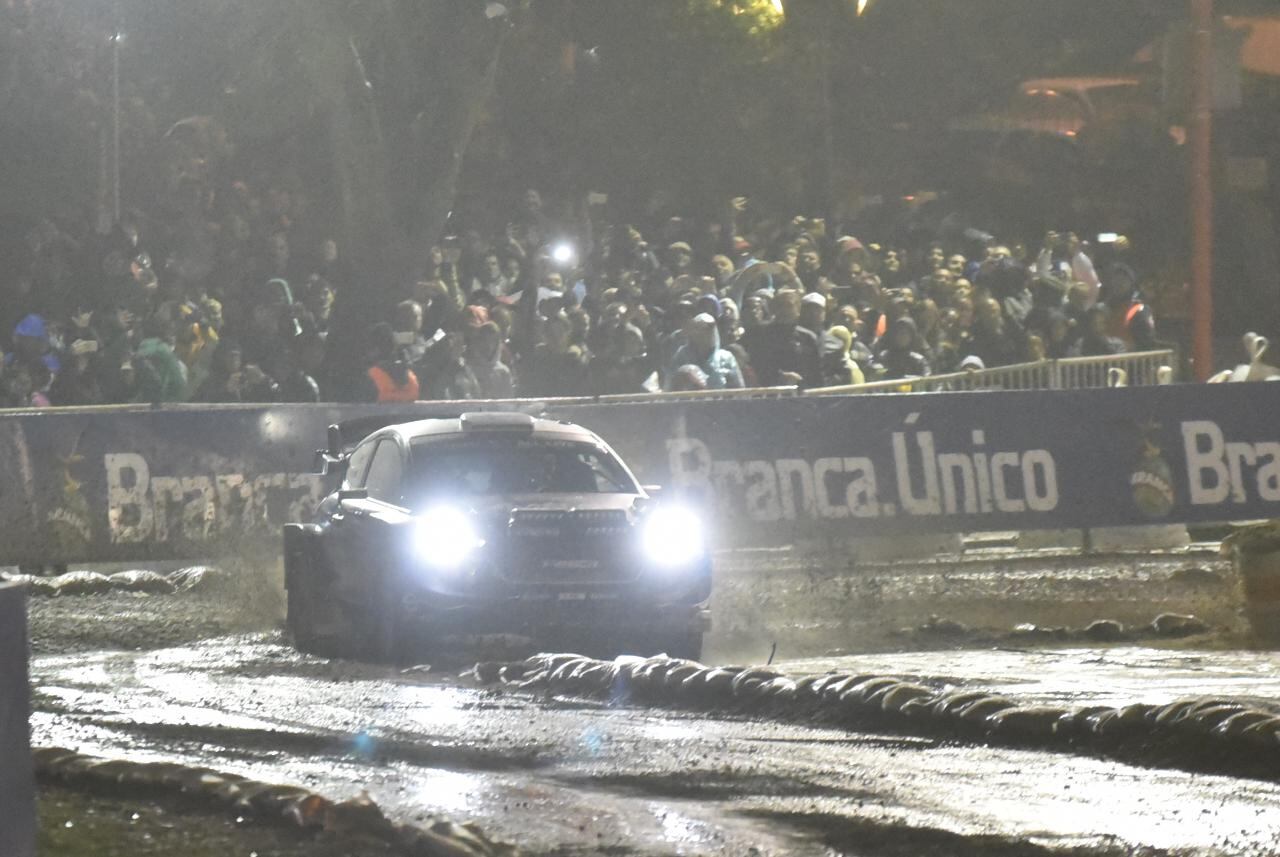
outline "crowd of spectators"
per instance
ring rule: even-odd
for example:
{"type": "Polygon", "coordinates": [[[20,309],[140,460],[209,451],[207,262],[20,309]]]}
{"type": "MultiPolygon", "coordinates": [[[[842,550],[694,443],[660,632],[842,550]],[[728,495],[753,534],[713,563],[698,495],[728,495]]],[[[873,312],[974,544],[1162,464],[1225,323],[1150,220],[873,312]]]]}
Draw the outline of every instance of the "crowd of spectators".
{"type": "Polygon", "coordinates": [[[1124,244],[1093,249],[1073,235],[1048,234],[1040,247],[1011,246],[972,231],[954,242],[879,243],[832,231],[816,218],[767,219],[735,199],[718,221],[669,218],[647,227],[602,224],[589,212],[569,223],[548,213],[538,192],[530,190],[513,206],[499,235],[467,230],[423,251],[422,275],[402,285],[391,317],[363,332],[364,363],[339,368],[326,358],[334,300],[360,300],[364,284],[345,267],[336,241],[324,238],[296,248],[294,208],[289,193],[235,182],[220,205],[199,207],[206,219],[197,230],[129,214],[107,231],[82,234],[46,219],[26,234],[24,256],[4,285],[0,314],[5,354],[0,380],[0,404],[11,407],[139,402],[308,402],[573,396],[789,385],[812,388],[933,374],[1052,358],[1109,354],[1152,347],[1156,330],[1134,272],[1124,261],[1124,244]],[[191,234],[206,236],[206,247],[191,251],[191,234]]]}
{"type": "MultiPolygon", "coordinates": [[[[23,229],[20,250],[0,254],[0,407],[182,402],[295,402],[571,396],[786,385],[812,388],[1153,346],[1155,327],[1121,243],[1091,247],[1071,234],[1050,234],[1032,248],[973,232],[872,234],[805,217],[785,218],[735,198],[714,218],[606,217],[604,207],[547,200],[531,189],[421,251],[421,270],[403,283],[370,282],[376,271],[351,269],[300,167],[249,162],[214,121],[196,116],[163,129],[164,81],[135,82],[121,105],[127,183],[139,208],[112,218],[104,182],[97,210],[75,218],[46,218],[23,229]],[[339,349],[329,331],[336,301],[359,302],[394,291],[394,310],[372,329],[335,332],[361,340],[339,349]]],[[[50,2],[34,15],[32,3],[0,2],[0,33],[19,73],[7,104],[28,124],[55,113],[81,132],[91,150],[105,139],[110,103],[98,82],[113,45],[76,4],[50,2]]]]}

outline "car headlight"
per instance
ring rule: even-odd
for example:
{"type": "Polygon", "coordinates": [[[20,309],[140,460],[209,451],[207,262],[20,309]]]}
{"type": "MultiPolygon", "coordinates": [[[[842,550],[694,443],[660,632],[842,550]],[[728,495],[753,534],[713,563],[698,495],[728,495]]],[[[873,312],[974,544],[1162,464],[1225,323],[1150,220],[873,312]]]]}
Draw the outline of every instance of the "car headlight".
{"type": "Polygon", "coordinates": [[[443,569],[456,569],[477,549],[484,544],[470,516],[455,507],[443,506],[426,511],[418,520],[415,533],[415,548],[419,556],[430,566],[443,569]]]}
{"type": "Polygon", "coordinates": [[[700,518],[690,510],[677,507],[659,507],[645,518],[642,533],[642,547],[645,554],[653,563],[666,567],[674,567],[688,564],[700,558],[705,552],[703,527],[700,518]]]}

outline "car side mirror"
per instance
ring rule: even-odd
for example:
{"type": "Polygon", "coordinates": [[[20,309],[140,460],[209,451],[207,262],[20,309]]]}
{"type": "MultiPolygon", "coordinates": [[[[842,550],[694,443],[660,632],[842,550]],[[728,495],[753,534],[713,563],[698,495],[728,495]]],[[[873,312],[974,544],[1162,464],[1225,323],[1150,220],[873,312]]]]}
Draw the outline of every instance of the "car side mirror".
{"type": "Polygon", "coordinates": [[[662,492],[662,486],[658,485],[642,485],[641,488],[650,498],[656,499],[662,492]]]}
{"type": "Polygon", "coordinates": [[[338,495],[339,501],[356,500],[367,500],[369,495],[367,488],[345,488],[339,490],[338,495]]]}
{"type": "Polygon", "coordinates": [[[329,425],[328,430],[328,443],[326,449],[317,450],[314,461],[313,470],[323,476],[341,478],[345,477],[348,461],[348,457],[344,454],[342,433],[338,425],[329,425]]]}

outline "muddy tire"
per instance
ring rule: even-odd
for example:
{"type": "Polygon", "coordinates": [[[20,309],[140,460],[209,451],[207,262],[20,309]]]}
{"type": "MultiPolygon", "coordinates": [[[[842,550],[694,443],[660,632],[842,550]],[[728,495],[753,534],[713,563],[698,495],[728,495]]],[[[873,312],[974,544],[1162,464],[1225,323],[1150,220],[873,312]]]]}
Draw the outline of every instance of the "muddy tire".
{"type": "Polygon", "coordinates": [[[703,645],[703,633],[699,631],[693,631],[669,638],[666,648],[667,654],[673,657],[696,661],[700,661],[702,657],[703,645]]]}
{"type": "Polygon", "coordinates": [[[406,639],[403,631],[404,623],[395,591],[388,591],[383,593],[377,615],[369,615],[363,624],[364,630],[362,637],[365,656],[379,663],[397,665],[406,658],[406,639]]]}
{"type": "Polygon", "coordinates": [[[703,635],[700,631],[671,632],[664,635],[656,635],[636,641],[634,645],[624,646],[621,653],[648,656],[665,654],[671,657],[697,661],[701,659],[703,644],[703,635]]]}
{"type": "Polygon", "coordinates": [[[313,608],[310,602],[314,596],[304,592],[303,585],[295,583],[287,588],[286,607],[286,627],[296,648],[301,651],[316,654],[328,654],[320,650],[330,648],[324,644],[326,639],[317,634],[314,624],[313,608]]]}

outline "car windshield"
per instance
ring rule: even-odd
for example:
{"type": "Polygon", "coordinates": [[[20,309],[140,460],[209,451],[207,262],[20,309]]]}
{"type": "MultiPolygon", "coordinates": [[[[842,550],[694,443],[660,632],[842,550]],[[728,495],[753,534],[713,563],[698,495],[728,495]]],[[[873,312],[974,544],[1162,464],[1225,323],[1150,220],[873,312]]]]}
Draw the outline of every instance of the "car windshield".
{"type": "Polygon", "coordinates": [[[501,438],[413,443],[407,495],[419,503],[442,496],[481,496],[511,494],[596,493],[638,493],[635,483],[617,459],[605,450],[588,443],[501,438]]]}

